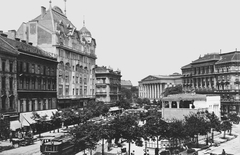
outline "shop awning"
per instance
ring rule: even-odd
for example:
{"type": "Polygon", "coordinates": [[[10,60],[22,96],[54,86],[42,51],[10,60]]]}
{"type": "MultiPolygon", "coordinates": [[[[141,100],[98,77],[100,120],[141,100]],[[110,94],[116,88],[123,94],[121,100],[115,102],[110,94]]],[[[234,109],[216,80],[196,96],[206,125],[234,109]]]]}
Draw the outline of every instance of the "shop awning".
{"type": "MultiPolygon", "coordinates": [[[[32,112],[26,112],[24,113],[20,113],[20,121],[22,124],[22,126],[30,126],[30,124],[33,124],[37,122],[33,119],[32,120],[33,115],[32,112]]],[[[52,119],[50,118],[54,115],[52,114],[55,113],[59,110],[55,109],[50,109],[52,110],[35,111],[36,112],[41,116],[39,117],[45,116],[46,114],[47,118],[46,116],[46,121],[48,121],[52,119]]]]}
{"type": "Polygon", "coordinates": [[[19,120],[13,120],[15,121],[10,121],[10,130],[15,131],[17,129],[21,128],[21,124],[19,120]]]}

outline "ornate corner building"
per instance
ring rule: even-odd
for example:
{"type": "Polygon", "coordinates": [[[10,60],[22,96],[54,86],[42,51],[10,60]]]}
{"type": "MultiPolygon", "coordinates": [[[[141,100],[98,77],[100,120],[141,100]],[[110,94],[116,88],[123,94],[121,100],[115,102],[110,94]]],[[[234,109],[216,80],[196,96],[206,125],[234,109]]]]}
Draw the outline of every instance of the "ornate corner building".
{"type": "Polygon", "coordinates": [[[58,107],[63,108],[73,106],[83,106],[88,100],[95,99],[95,61],[97,57],[95,56],[96,40],[92,36],[85,26],[85,22],[82,29],[76,31],[76,28],[58,6],[51,7],[51,2],[48,11],[45,7],[41,7],[41,14],[34,19],[28,22],[21,25],[17,32],[17,36],[22,40],[26,40],[26,42],[32,42],[34,46],[36,46],[42,49],[51,53],[52,55],[57,57],[58,64],[57,69],[57,82],[56,86],[58,94],[57,93],[58,103],[58,107]]]}
{"type": "Polygon", "coordinates": [[[203,94],[219,94],[221,97],[221,111],[229,113],[230,112],[234,112],[239,113],[240,99],[239,92],[240,94],[240,80],[239,82],[240,76],[240,51],[233,51],[235,52],[221,53],[223,54],[217,53],[207,54],[201,57],[189,64],[181,68],[182,72],[183,84],[183,89],[186,91],[190,91],[195,90],[196,93],[203,94]]]}
{"type": "Polygon", "coordinates": [[[103,66],[102,67],[96,66],[96,100],[104,102],[106,104],[112,104],[117,102],[115,101],[119,101],[121,94],[120,92],[121,88],[121,73],[119,70],[115,71],[114,71],[110,68],[103,66]]]}

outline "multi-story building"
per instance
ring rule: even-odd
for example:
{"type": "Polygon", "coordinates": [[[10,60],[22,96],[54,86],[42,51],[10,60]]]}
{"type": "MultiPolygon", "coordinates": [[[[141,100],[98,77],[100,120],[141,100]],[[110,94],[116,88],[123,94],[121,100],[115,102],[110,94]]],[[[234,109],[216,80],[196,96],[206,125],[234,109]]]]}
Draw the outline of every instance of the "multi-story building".
{"type": "Polygon", "coordinates": [[[17,60],[15,67],[13,61],[4,66],[9,66],[7,71],[13,72],[14,70],[15,78],[13,76],[12,82],[10,77],[8,77],[10,85],[9,86],[9,92],[14,89],[17,89],[17,104],[14,106],[17,112],[21,113],[41,110],[56,109],[57,107],[56,101],[57,97],[56,84],[56,77],[57,59],[48,53],[38,48],[31,45],[31,43],[26,43],[26,41],[15,38],[16,32],[14,31],[8,31],[9,36],[1,37],[1,40],[10,46],[14,50],[18,51],[17,60]],[[13,79],[18,79],[16,80],[18,81],[13,83],[13,79]]]}
{"type": "Polygon", "coordinates": [[[240,51],[236,51],[232,52],[224,53],[219,53],[207,54],[199,58],[191,63],[187,65],[182,67],[183,81],[183,87],[185,91],[195,90],[196,93],[207,94],[219,94],[221,97],[221,110],[227,112],[235,112],[239,113],[240,97],[239,95],[240,91],[239,87],[240,83],[239,81],[240,77],[240,51]]]}
{"type": "Polygon", "coordinates": [[[154,99],[158,101],[162,98],[162,93],[164,92],[165,88],[174,86],[182,83],[181,75],[177,73],[175,73],[171,75],[150,75],[140,81],[139,82],[139,97],[142,98],[147,98],[151,101],[155,100],[154,99]]]}
{"type": "Polygon", "coordinates": [[[98,101],[102,101],[106,104],[113,104],[120,99],[121,93],[120,94],[121,86],[121,73],[119,70],[115,71],[109,67],[109,68],[102,66],[103,67],[96,66],[95,73],[96,71],[96,100],[98,101]]]}
{"type": "Polygon", "coordinates": [[[26,40],[26,42],[32,42],[34,46],[36,46],[57,56],[58,65],[57,72],[57,85],[58,95],[57,93],[59,107],[62,108],[72,106],[83,106],[84,103],[91,99],[95,99],[95,63],[96,57],[95,53],[96,43],[95,39],[92,37],[90,31],[87,30],[84,23],[82,29],[76,31],[76,28],[58,6],[51,7],[51,2],[48,11],[45,7],[41,7],[41,14],[34,19],[28,22],[21,25],[17,32],[18,36],[23,40],[26,40]]]}
{"type": "Polygon", "coordinates": [[[17,112],[17,65],[17,61],[18,51],[5,41],[4,39],[8,35],[4,34],[1,30],[0,35],[0,83],[0,93],[1,97],[0,102],[0,113],[5,114],[9,112],[17,112]]]}

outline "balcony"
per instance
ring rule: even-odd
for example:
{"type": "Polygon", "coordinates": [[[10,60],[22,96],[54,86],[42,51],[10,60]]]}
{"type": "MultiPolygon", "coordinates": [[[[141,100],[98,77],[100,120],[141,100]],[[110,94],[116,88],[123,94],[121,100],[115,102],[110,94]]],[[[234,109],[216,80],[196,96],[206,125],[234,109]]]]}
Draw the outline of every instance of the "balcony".
{"type": "Polygon", "coordinates": [[[96,92],[96,95],[100,96],[101,95],[105,95],[103,96],[107,95],[107,92],[96,92]]]}

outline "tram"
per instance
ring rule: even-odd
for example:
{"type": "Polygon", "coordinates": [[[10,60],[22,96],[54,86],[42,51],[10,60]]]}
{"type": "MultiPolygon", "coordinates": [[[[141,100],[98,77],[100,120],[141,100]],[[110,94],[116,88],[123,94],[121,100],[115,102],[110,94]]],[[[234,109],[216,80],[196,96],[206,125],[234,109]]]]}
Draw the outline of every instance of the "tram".
{"type": "Polygon", "coordinates": [[[65,136],[50,138],[45,138],[41,139],[42,143],[40,147],[40,152],[41,150],[42,155],[74,155],[76,152],[75,144],[70,141],[74,138],[73,137],[72,135],[63,135],[65,136]]]}

